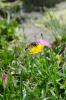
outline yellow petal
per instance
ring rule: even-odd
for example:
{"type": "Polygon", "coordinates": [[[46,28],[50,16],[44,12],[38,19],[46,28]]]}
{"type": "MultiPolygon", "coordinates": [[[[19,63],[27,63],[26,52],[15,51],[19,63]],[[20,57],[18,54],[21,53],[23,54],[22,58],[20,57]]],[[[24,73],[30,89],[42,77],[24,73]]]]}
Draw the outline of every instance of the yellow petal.
{"type": "Polygon", "coordinates": [[[29,52],[31,54],[35,54],[41,52],[44,46],[44,45],[37,44],[39,45],[36,46],[31,48],[29,52]]]}

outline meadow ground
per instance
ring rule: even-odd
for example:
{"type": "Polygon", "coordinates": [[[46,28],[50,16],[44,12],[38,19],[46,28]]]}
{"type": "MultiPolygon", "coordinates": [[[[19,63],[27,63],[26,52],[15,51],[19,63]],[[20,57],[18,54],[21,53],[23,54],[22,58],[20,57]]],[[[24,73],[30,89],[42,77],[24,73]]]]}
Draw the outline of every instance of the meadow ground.
{"type": "MultiPolygon", "coordinates": [[[[42,20],[37,21],[35,24],[36,26],[42,28],[40,29],[45,29],[46,34],[48,33],[49,35],[52,34],[54,38],[54,41],[52,42],[47,38],[43,37],[43,35],[32,43],[28,45],[26,45],[26,40],[25,36],[22,35],[22,37],[18,36],[16,30],[21,26],[14,20],[16,19],[12,19],[8,21],[8,19],[4,19],[0,20],[0,100],[66,100],[66,21],[65,16],[62,16],[61,18],[61,14],[57,14],[59,13],[57,12],[50,11],[46,9],[47,11],[42,19],[42,20]],[[63,20],[58,20],[61,19],[63,20]]],[[[64,12],[65,10],[62,11],[64,12]]],[[[61,13],[63,14],[65,13],[61,13]]]]}

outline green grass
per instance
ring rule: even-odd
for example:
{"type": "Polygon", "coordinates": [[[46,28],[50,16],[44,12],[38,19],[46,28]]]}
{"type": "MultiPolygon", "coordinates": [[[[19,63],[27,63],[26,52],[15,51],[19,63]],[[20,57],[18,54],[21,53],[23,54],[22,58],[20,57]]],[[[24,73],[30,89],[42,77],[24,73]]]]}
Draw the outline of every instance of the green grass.
{"type": "MultiPolygon", "coordinates": [[[[63,35],[63,38],[60,40],[56,40],[55,47],[51,48],[49,48],[45,47],[41,53],[34,55],[29,55],[27,51],[25,51],[25,44],[24,42],[20,42],[18,38],[17,40],[15,36],[15,30],[13,30],[12,32],[12,26],[15,29],[14,24],[15,23],[9,24],[10,26],[11,31],[8,31],[10,29],[6,28],[8,27],[7,21],[6,24],[1,24],[2,26],[6,26],[5,28],[1,27],[3,28],[0,27],[1,31],[0,36],[1,36],[0,49],[0,100],[65,100],[66,98],[66,52],[64,49],[63,52],[60,54],[65,45],[66,40],[65,39],[63,35]],[[5,72],[7,76],[7,80],[6,81],[2,79],[2,77],[5,72]],[[10,35],[13,37],[9,42],[8,37],[10,35]],[[58,58],[57,55],[60,55],[62,56],[58,58]],[[14,34],[9,34],[13,32],[14,34]],[[7,29],[6,30],[6,31],[3,30],[7,29]],[[12,41],[16,40],[15,41],[15,42],[12,41]],[[13,45],[15,46],[12,46],[13,45]]],[[[51,25],[53,26],[52,29],[53,30],[55,31],[58,25],[57,21],[53,19],[52,22],[50,20],[50,24],[46,24],[48,25],[48,28],[50,28],[49,26],[51,25]],[[51,23],[55,23],[56,24],[53,24],[51,23]]],[[[65,33],[66,31],[65,29],[64,31],[62,27],[60,27],[63,33],[65,33]]]]}

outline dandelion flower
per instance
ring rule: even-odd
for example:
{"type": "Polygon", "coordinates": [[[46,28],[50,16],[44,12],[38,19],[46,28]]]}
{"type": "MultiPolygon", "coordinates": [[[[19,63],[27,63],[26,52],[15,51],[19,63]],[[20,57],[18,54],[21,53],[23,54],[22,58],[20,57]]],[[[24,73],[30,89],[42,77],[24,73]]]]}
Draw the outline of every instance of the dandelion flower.
{"type": "Polygon", "coordinates": [[[40,52],[41,52],[44,47],[44,46],[45,45],[37,44],[37,46],[32,47],[29,52],[29,54],[36,54],[40,52]]]}

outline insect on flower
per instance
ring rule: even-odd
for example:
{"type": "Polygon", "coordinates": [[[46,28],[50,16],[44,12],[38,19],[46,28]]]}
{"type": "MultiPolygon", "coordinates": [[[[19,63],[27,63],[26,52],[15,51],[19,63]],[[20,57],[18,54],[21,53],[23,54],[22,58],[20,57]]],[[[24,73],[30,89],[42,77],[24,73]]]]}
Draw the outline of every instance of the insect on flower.
{"type": "Polygon", "coordinates": [[[49,47],[50,49],[52,46],[49,42],[49,41],[43,39],[39,39],[39,40],[28,45],[25,50],[28,50],[29,52],[29,54],[36,54],[42,51],[45,46],[49,47]]]}
{"type": "Polygon", "coordinates": [[[28,45],[27,46],[25,49],[25,50],[29,50],[33,47],[36,47],[37,45],[37,43],[35,42],[33,42],[28,45]]]}

